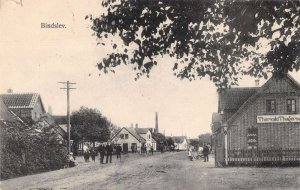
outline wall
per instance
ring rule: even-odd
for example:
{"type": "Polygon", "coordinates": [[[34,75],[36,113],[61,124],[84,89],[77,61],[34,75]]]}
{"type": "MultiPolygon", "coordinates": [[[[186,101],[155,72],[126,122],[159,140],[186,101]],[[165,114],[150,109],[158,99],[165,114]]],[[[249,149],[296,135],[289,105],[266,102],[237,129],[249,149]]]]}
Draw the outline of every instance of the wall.
{"type": "Polygon", "coordinates": [[[30,118],[32,117],[31,110],[33,109],[27,108],[10,108],[11,112],[12,111],[18,116],[22,118],[30,118]]]}
{"type": "Polygon", "coordinates": [[[146,141],[146,146],[151,147],[152,145],[152,135],[150,131],[149,131],[145,134],[140,134],[140,136],[142,136],[146,141]]]}
{"type": "Polygon", "coordinates": [[[125,129],[123,128],[116,137],[113,138],[115,139],[111,140],[118,144],[121,144],[123,150],[123,145],[124,143],[128,143],[128,151],[131,151],[131,147],[132,143],[136,143],[137,145],[137,151],[140,151],[141,145],[141,143],[125,129]],[[128,139],[125,139],[125,134],[128,134],[128,139]],[[124,139],[121,139],[121,135],[124,135],[124,139]]]}
{"type": "Polygon", "coordinates": [[[40,98],[38,98],[36,105],[34,107],[31,112],[32,118],[34,121],[40,120],[38,119],[42,116],[41,115],[45,113],[45,112],[42,105],[40,98]]]}

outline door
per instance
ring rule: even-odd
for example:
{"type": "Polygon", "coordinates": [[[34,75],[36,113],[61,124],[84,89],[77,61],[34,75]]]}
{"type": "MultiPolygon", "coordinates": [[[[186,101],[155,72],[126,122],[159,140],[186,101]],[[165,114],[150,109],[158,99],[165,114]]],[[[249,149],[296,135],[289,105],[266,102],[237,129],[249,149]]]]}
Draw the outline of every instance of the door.
{"type": "Polygon", "coordinates": [[[128,152],[128,143],[123,143],[123,152],[128,152]]]}

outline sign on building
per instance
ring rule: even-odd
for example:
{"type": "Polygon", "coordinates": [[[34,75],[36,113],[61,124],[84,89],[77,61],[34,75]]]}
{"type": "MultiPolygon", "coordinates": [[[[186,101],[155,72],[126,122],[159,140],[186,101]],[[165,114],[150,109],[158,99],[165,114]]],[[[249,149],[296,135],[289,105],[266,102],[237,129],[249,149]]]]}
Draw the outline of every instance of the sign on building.
{"type": "Polygon", "coordinates": [[[299,114],[297,115],[258,115],[257,118],[257,123],[295,123],[300,122],[300,116],[299,114]]]}

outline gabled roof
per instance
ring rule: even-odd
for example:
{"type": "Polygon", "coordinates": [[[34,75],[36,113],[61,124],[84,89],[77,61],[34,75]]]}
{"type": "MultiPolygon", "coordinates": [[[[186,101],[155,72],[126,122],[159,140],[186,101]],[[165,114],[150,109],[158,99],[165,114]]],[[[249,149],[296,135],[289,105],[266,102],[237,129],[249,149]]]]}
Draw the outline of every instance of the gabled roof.
{"type": "MultiPolygon", "coordinates": [[[[272,77],[261,87],[251,96],[243,102],[243,103],[234,114],[231,115],[231,117],[227,119],[227,123],[229,124],[234,121],[235,118],[250,104],[258,98],[261,94],[261,92],[265,91],[271,84],[272,80],[279,80],[274,77],[272,77]]],[[[285,77],[294,85],[294,87],[300,90],[300,86],[299,84],[291,75],[287,74],[285,77]]]]}
{"type": "Polygon", "coordinates": [[[131,128],[126,128],[124,127],[120,129],[111,139],[111,140],[115,138],[123,129],[127,131],[135,138],[140,142],[143,143],[147,142],[146,141],[143,137],[136,133],[135,129],[131,128]]]}
{"type": "Polygon", "coordinates": [[[218,111],[225,110],[236,110],[250,97],[257,92],[260,88],[261,87],[257,87],[243,88],[238,87],[236,88],[225,89],[220,92],[220,99],[219,106],[220,110],[218,111]]]}
{"type": "Polygon", "coordinates": [[[135,128],[136,133],[139,134],[146,134],[149,130],[149,128],[135,128]]]}
{"type": "Polygon", "coordinates": [[[9,109],[12,108],[34,108],[34,107],[39,99],[40,99],[42,105],[42,109],[45,110],[43,105],[39,94],[37,93],[23,93],[17,94],[14,93],[10,94],[4,94],[0,95],[4,103],[9,109]]]}
{"type": "Polygon", "coordinates": [[[156,139],[152,137],[152,143],[157,143],[156,139]]]}

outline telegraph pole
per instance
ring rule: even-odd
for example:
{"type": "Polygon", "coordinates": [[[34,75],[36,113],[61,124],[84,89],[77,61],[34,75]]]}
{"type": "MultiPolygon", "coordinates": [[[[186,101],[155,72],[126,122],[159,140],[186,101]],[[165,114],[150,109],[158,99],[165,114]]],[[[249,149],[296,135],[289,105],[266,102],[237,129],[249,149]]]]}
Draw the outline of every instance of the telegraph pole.
{"type": "Polygon", "coordinates": [[[58,82],[67,86],[63,88],[59,88],[62,89],[66,89],[67,91],[67,125],[68,141],[68,153],[72,152],[71,151],[70,135],[70,98],[69,91],[72,89],[77,89],[75,88],[71,88],[70,85],[73,85],[77,83],[73,83],[68,81],[66,82],[58,82]]]}

